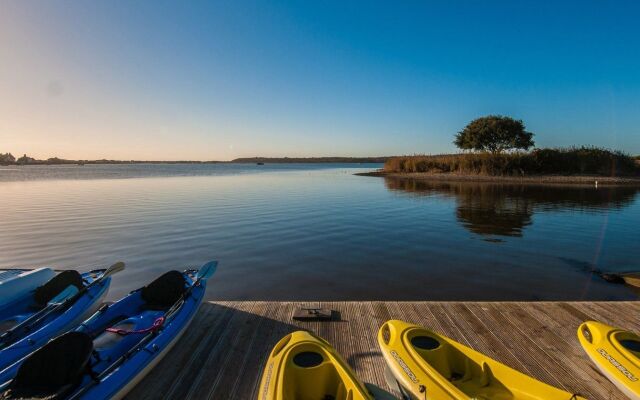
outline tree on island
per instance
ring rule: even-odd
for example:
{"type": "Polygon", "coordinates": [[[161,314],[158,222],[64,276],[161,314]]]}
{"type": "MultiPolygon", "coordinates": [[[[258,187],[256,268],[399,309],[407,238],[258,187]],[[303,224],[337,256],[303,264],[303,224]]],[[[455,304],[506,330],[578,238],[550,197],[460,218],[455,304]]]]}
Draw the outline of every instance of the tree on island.
{"type": "Polygon", "coordinates": [[[495,115],[483,116],[472,121],[461,131],[455,137],[454,144],[462,150],[488,151],[494,154],[499,154],[504,151],[518,149],[526,150],[534,146],[533,133],[526,131],[522,120],[516,120],[510,117],[495,115]]]}

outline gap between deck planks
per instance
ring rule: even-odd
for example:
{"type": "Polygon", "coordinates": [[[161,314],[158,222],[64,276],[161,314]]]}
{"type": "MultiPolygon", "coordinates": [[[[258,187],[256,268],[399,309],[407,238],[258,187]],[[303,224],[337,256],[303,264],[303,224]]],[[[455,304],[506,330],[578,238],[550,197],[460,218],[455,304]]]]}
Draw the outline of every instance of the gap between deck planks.
{"type": "Polygon", "coordinates": [[[203,303],[190,327],[173,349],[126,398],[131,399],[255,399],[257,388],[267,356],[277,341],[286,334],[299,329],[310,330],[329,341],[352,367],[361,380],[389,390],[384,380],[384,361],[377,345],[377,330],[387,319],[401,319],[421,325],[446,335],[538,379],[594,400],[623,400],[627,398],[596,370],[582,349],[576,337],[577,327],[587,318],[635,331],[640,331],[640,302],[286,302],[214,301],[203,303]],[[307,306],[321,307],[340,311],[341,322],[298,322],[291,319],[294,309],[307,306]]]}

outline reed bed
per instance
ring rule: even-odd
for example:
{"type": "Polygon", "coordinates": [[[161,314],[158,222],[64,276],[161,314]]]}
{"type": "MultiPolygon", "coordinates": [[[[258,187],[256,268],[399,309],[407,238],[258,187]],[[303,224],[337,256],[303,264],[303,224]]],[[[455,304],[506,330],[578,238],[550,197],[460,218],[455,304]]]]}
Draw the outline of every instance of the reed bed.
{"type": "Polygon", "coordinates": [[[529,152],[516,152],[499,154],[485,153],[472,153],[433,155],[419,155],[392,157],[384,163],[384,172],[409,173],[445,173],[468,174],[496,176],[519,176],[552,174],[557,175],[591,175],[614,176],[640,176],[640,166],[633,157],[622,152],[594,147],[581,147],[579,148],[553,148],[535,149],[529,152]]]}

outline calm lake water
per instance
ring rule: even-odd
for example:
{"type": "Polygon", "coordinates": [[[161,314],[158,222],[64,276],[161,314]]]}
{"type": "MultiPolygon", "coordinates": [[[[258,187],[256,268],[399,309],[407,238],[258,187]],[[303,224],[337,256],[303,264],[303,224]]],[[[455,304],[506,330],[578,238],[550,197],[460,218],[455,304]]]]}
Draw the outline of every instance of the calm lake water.
{"type": "Polygon", "coordinates": [[[142,285],[165,270],[199,265],[213,258],[221,263],[207,293],[211,299],[309,300],[386,299],[408,300],[457,299],[638,299],[637,293],[624,286],[607,283],[589,271],[595,268],[605,271],[640,270],[640,190],[634,188],[552,187],[458,183],[435,183],[354,176],[355,172],[376,168],[380,165],[335,164],[323,165],[268,165],[215,164],[209,165],[135,165],[0,167],[0,267],[31,267],[80,268],[105,267],[118,260],[127,262],[127,270],[115,276],[110,294],[112,299],[142,285]]]}

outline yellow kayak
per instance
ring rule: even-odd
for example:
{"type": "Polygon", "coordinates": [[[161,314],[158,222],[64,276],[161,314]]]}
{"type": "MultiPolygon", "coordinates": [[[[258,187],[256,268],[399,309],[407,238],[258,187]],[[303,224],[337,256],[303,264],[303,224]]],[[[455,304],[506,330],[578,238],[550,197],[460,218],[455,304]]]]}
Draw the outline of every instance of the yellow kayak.
{"type": "Polygon", "coordinates": [[[640,336],[628,331],[612,327],[602,323],[589,321],[580,325],[578,332],[579,341],[586,352],[602,373],[620,389],[629,399],[640,400],[640,336]]]}
{"type": "Polygon", "coordinates": [[[385,323],[379,330],[378,341],[385,359],[405,398],[435,400],[575,400],[584,398],[546,384],[513,369],[451,339],[415,325],[396,320],[392,320],[385,323]]]}
{"type": "Polygon", "coordinates": [[[270,354],[263,373],[258,394],[258,400],[320,400],[324,399],[341,400],[373,400],[372,396],[346,363],[332,347],[324,340],[306,331],[297,331],[287,335],[278,342],[270,354]]]}

